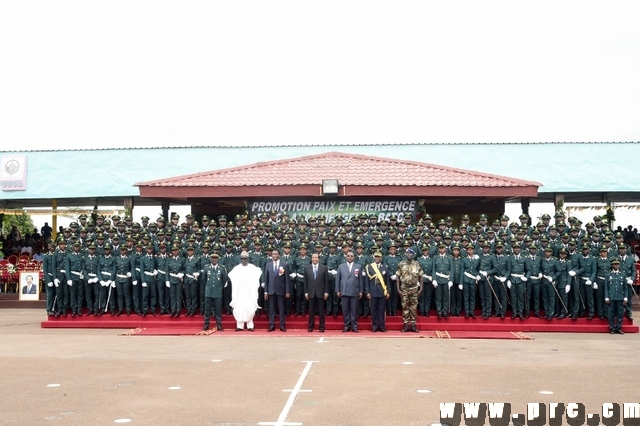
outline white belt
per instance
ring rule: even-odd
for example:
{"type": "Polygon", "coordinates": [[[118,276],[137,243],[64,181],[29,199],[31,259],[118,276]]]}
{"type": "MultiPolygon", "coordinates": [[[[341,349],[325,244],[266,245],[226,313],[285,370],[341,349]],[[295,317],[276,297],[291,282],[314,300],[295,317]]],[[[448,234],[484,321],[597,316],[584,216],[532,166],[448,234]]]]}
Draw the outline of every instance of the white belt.
{"type": "Polygon", "coordinates": [[[140,272],[140,268],[135,268],[136,271],[140,272]]]}
{"type": "Polygon", "coordinates": [[[52,273],[48,273],[49,276],[53,276],[53,274],[52,273]]]}
{"type": "Polygon", "coordinates": [[[468,272],[467,273],[465,270],[464,275],[471,279],[476,280],[477,277],[473,275],[468,272]]]}
{"type": "Polygon", "coordinates": [[[81,272],[74,271],[70,271],[72,275],[73,274],[79,276],[83,275],[82,274],[81,272]]]}
{"type": "Polygon", "coordinates": [[[605,280],[605,277],[599,276],[597,276],[598,279],[605,280]]]}
{"type": "Polygon", "coordinates": [[[144,274],[149,276],[153,276],[153,272],[144,271],[144,274]]]}
{"type": "Polygon", "coordinates": [[[158,269],[158,272],[162,274],[165,274],[166,276],[166,272],[158,269]]]}
{"type": "Polygon", "coordinates": [[[189,274],[185,274],[188,278],[195,279],[195,277],[194,276],[189,274]]]}
{"type": "Polygon", "coordinates": [[[444,274],[442,273],[436,272],[436,276],[443,278],[449,279],[449,275],[444,274]]]}
{"type": "Polygon", "coordinates": [[[516,274],[512,273],[511,276],[518,278],[522,278],[526,276],[523,274],[516,274]]]}
{"type": "Polygon", "coordinates": [[[88,273],[88,276],[92,277],[96,277],[97,275],[93,273],[88,273]]]}
{"type": "Polygon", "coordinates": [[[528,279],[535,280],[540,280],[537,276],[536,274],[536,276],[532,276],[528,279]]]}
{"type": "Polygon", "coordinates": [[[589,277],[581,277],[581,279],[586,281],[589,280],[589,277]]]}
{"type": "Polygon", "coordinates": [[[503,278],[504,278],[506,277],[498,276],[496,274],[495,278],[499,280],[503,278]]]}
{"type": "Polygon", "coordinates": [[[129,277],[125,274],[123,275],[119,274],[116,274],[117,277],[125,279],[129,277]]]}
{"type": "Polygon", "coordinates": [[[62,269],[60,269],[59,272],[62,273],[66,273],[66,270],[62,269]]]}
{"type": "Polygon", "coordinates": [[[169,273],[169,275],[176,278],[180,278],[181,277],[177,274],[171,273],[169,273]]]}
{"type": "Polygon", "coordinates": [[[101,272],[102,274],[108,276],[112,275],[111,274],[110,272],[102,271],[101,272]]]}
{"type": "Polygon", "coordinates": [[[551,276],[543,275],[543,279],[544,278],[549,281],[552,282],[553,280],[553,278],[551,276]]]}

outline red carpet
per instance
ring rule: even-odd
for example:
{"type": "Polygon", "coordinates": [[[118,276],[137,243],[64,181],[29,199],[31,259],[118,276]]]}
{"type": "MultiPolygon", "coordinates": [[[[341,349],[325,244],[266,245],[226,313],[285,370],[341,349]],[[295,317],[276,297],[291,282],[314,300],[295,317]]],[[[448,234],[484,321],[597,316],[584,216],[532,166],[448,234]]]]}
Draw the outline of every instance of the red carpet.
{"type": "Polygon", "coordinates": [[[132,329],[120,334],[124,336],[211,336],[215,336],[290,337],[334,338],[339,337],[347,338],[351,337],[382,338],[430,338],[453,339],[499,339],[522,340],[534,340],[531,336],[521,332],[497,332],[463,331],[454,332],[426,330],[419,333],[404,333],[397,331],[391,331],[384,333],[373,333],[369,331],[362,331],[356,334],[351,332],[343,333],[338,330],[329,330],[323,333],[318,331],[308,332],[304,330],[289,330],[285,333],[279,331],[269,332],[265,329],[258,329],[253,332],[246,330],[237,333],[234,329],[219,331],[212,330],[205,332],[201,331],[200,327],[176,327],[153,327],[132,329]]]}
{"type": "MultiPolygon", "coordinates": [[[[509,319],[491,318],[486,320],[479,318],[450,317],[448,320],[431,317],[418,317],[418,327],[422,332],[439,330],[451,333],[456,332],[508,332],[582,332],[605,333],[609,332],[607,321],[596,318],[590,321],[583,317],[573,321],[569,319],[547,321],[543,319],[531,317],[525,321],[509,319]]],[[[130,329],[141,328],[181,329],[195,330],[193,334],[203,328],[203,316],[172,318],[166,315],[141,317],[135,314],[114,316],[108,314],[100,317],[90,316],[49,318],[40,324],[42,328],[109,328],[130,329]]],[[[306,334],[308,317],[299,317],[289,316],[287,320],[287,330],[301,330],[306,334]]],[[[326,319],[326,331],[341,331],[343,327],[342,316],[336,318],[330,317],[326,319]]],[[[403,325],[401,316],[387,317],[387,328],[389,332],[400,331],[403,325]]],[[[390,335],[388,333],[369,333],[371,325],[370,318],[360,317],[359,322],[360,334],[390,335]]],[[[256,332],[268,329],[268,321],[265,314],[254,318],[256,332]]],[[[223,315],[223,327],[227,330],[235,330],[236,324],[232,315],[223,315]]],[[[640,330],[632,321],[625,319],[622,328],[624,332],[636,333],[640,330]]]]}

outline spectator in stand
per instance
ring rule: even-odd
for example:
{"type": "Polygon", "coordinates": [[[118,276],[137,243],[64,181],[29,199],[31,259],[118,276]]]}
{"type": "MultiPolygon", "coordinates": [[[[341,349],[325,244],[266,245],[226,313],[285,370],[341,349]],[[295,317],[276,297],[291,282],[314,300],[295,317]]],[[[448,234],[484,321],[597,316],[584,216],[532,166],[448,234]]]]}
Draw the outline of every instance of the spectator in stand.
{"type": "Polygon", "coordinates": [[[36,242],[41,241],[42,237],[38,232],[37,228],[34,228],[32,235],[31,235],[32,237],[36,242]]]}
{"type": "Polygon", "coordinates": [[[20,241],[22,238],[19,230],[16,225],[13,225],[9,235],[9,241],[16,243],[20,241]]]}
{"type": "Polygon", "coordinates": [[[34,254],[32,255],[32,259],[39,262],[42,262],[43,260],[42,248],[41,247],[37,247],[34,254]]]}
{"type": "Polygon", "coordinates": [[[42,235],[42,239],[45,243],[51,239],[53,230],[46,221],[43,227],[42,227],[40,231],[42,235]]]}

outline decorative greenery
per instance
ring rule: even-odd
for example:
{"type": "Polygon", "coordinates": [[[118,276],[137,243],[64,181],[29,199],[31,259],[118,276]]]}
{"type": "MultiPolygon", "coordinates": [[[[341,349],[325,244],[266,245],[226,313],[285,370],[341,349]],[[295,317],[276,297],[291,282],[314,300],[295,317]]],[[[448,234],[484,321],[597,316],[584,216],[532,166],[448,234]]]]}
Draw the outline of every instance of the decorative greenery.
{"type": "Polygon", "coordinates": [[[21,214],[4,214],[2,220],[2,224],[3,234],[7,237],[11,231],[13,225],[16,225],[18,229],[23,237],[27,234],[33,233],[35,226],[31,217],[23,211],[21,214]]]}
{"type": "Polygon", "coordinates": [[[613,209],[613,207],[608,207],[606,211],[605,217],[610,229],[612,229],[615,221],[615,215],[613,209]]]}

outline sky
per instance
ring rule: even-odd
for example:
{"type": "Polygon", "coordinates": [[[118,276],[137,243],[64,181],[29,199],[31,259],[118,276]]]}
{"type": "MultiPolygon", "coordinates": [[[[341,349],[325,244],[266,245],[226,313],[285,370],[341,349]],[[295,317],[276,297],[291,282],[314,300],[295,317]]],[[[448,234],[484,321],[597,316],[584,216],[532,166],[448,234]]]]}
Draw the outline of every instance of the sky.
{"type": "Polygon", "coordinates": [[[544,1],[533,2],[495,1],[259,1],[225,2],[122,1],[96,2],[62,0],[5,2],[0,7],[0,82],[0,144],[24,150],[166,146],[301,144],[640,141],[640,2],[544,1]]]}

